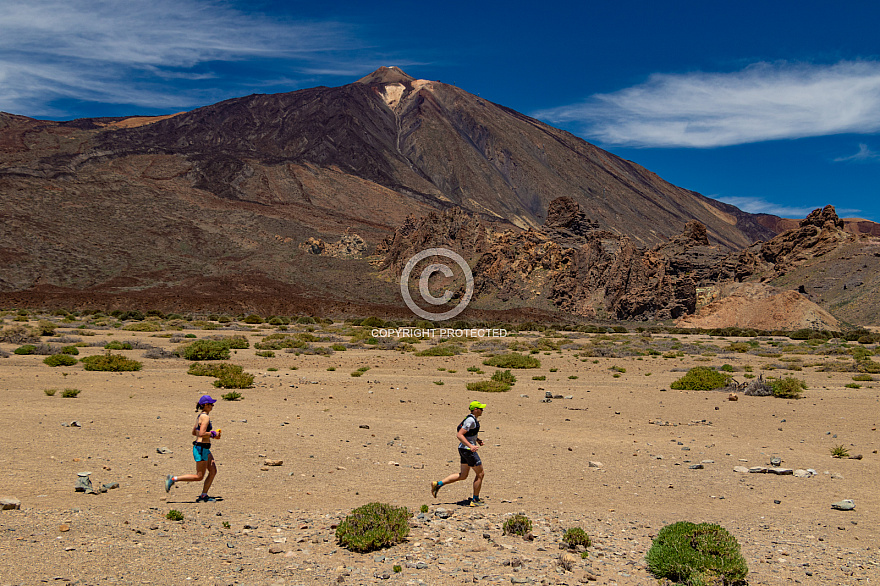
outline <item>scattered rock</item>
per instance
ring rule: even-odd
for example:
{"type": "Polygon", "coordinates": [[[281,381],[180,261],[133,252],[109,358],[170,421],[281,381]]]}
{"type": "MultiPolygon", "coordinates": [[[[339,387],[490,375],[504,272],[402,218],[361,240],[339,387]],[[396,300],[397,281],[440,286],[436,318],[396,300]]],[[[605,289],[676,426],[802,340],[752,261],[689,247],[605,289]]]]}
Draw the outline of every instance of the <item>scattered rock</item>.
{"type": "Polygon", "coordinates": [[[169,454],[173,453],[173,451],[166,447],[160,447],[156,448],[157,453],[162,454],[169,454]]]}
{"type": "Polygon", "coordinates": [[[588,467],[593,468],[602,468],[603,464],[601,462],[595,461],[589,461],[588,466],[588,467]]]}
{"type": "Polygon", "coordinates": [[[267,459],[263,462],[265,466],[280,466],[283,464],[283,460],[277,460],[267,459]]]}
{"type": "Polygon", "coordinates": [[[21,503],[17,498],[6,497],[0,500],[0,510],[20,510],[21,506],[21,503]]]}
{"type": "Polygon", "coordinates": [[[75,492],[94,492],[89,476],[90,476],[90,472],[78,472],[78,478],[75,487],[75,492]]]}
{"type": "Polygon", "coordinates": [[[845,499],[841,501],[836,502],[831,505],[832,509],[844,511],[854,510],[855,506],[854,501],[851,499],[845,499]]]}

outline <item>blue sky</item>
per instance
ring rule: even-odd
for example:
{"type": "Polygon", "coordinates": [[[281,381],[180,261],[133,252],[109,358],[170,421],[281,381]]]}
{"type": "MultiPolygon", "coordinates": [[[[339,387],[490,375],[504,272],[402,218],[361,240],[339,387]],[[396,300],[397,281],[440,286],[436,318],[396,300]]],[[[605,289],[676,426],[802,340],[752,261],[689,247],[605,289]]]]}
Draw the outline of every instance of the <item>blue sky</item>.
{"type": "Polygon", "coordinates": [[[174,113],[236,96],[347,84],[383,65],[397,65],[414,77],[443,81],[570,131],[614,153],[639,163],[673,183],[749,210],[797,218],[830,202],[840,215],[880,221],[880,36],[880,5],[869,2],[584,2],[448,1],[443,3],[338,1],[323,2],[171,0],[0,0],[0,111],[48,119],[174,113]]]}

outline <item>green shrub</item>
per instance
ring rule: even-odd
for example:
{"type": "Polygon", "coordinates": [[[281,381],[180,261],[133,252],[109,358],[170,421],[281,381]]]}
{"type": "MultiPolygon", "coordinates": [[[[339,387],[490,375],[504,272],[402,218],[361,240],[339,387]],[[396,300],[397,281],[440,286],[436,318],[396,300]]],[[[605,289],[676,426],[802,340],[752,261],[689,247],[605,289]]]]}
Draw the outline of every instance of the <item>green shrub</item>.
{"type": "Polygon", "coordinates": [[[691,586],[727,585],[744,584],[748,569],[745,561],[740,552],[740,546],[734,537],[720,526],[707,523],[697,525],[689,522],[678,522],[663,528],[659,531],[646,557],[649,571],[659,579],[666,579],[691,586]]]}
{"type": "Polygon", "coordinates": [[[671,388],[677,390],[711,390],[728,386],[731,376],[708,367],[694,367],[689,370],[685,376],[675,381],[671,384],[671,388]]]}
{"type": "Polygon", "coordinates": [[[862,388],[860,387],[862,386],[857,383],[848,383],[844,385],[847,388],[851,388],[855,389],[862,388]]]}
{"type": "Polygon", "coordinates": [[[335,536],[339,545],[354,552],[364,553],[392,546],[403,541],[409,533],[409,526],[408,522],[411,514],[406,507],[396,507],[383,503],[373,502],[357,508],[340,523],[336,530],[335,536]]]}
{"type": "Polygon", "coordinates": [[[46,364],[51,367],[64,366],[72,366],[77,364],[78,360],[72,356],[65,354],[54,354],[46,357],[43,361],[46,364]]]}
{"type": "Polygon", "coordinates": [[[485,381],[478,381],[467,383],[466,386],[467,390],[479,392],[505,392],[510,390],[511,386],[509,384],[492,380],[487,380],[485,381]]]}
{"type": "Polygon", "coordinates": [[[256,314],[250,314],[242,319],[243,323],[254,325],[252,324],[260,324],[264,321],[262,317],[256,314]]]}
{"type": "Polygon", "coordinates": [[[867,358],[857,361],[857,370],[861,373],[867,373],[876,374],[880,373],[880,363],[875,362],[868,358],[867,358]]]}
{"type": "Polygon", "coordinates": [[[845,458],[849,458],[849,453],[846,447],[842,445],[834,446],[830,450],[832,457],[841,459],[845,458]]]}
{"type": "Polygon", "coordinates": [[[516,383],[516,376],[512,374],[509,369],[504,371],[497,371],[492,375],[491,380],[498,382],[505,383],[512,386],[516,383]]]}
{"type": "Polygon", "coordinates": [[[184,518],[184,516],[179,510],[173,509],[166,514],[166,519],[173,521],[182,521],[184,518]]]}
{"type": "Polygon", "coordinates": [[[221,395],[221,398],[228,401],[234,401],[239,400],[242,396],[242,394],[235,391],[231,391],[231,392],[221,395]]]}
{"type": "Polygon", "coordinates": [[[424,504],[420,506],[420,512],[422,513],[426,513],[430,510],[429,509],[428,505],[424,504]]]}
{"type": "Polygon", "coordinates": [[[502,368],[522,369],[539,368],[541,364],[540,360],[531,356],[514,353],[509,353],[495,356],[483,361],[484,365],[502,368]]]}
{"type": "Polygon", "coordinates": [[[227,363],[216,363],[214,364],[197,362],[190,365],[187,374],[198,376],[204,376],[219,377],[225,373],[238,374],[244,370],[241,366],[227,363]]]}
{"type": "Polygon", "coordinates": [[[443,386],[445,383],[441,380],[437,380],[439,381],[433,381],[434,384],[439,386],[443,386]]]}
{"type": "Polygon", "coordinates": [[[457,344],[440,344],[415,353],[415,356],[454,356],[463,352],[462,348],[457,344]]]}
{"type": "Polygon", "coordinates": [[[48,389],[44,389],[44,394],[48,396],[53,396],[56,394],[57,390],[52,388],[48,389]]]}
{"type": "Polygon", "coordinates": [[[128,342],[111,341],[104,345],[104,349],[111,350],[132,350],[132,345],[128,342]]]}
{"type": "Polygon", "coordinates": [[[749,351],[753,347],[749,344],[744,342],[736,342],[731,344],[724,350],[740,353],[744,353],[749,351]]]}
{"type": "Polygon", "coordinates": [[[76,398],[81,391],[81,390],[73,388],[67,388],[62,391],[62,398],[76,398]]]}
{"type": "Polygon", "coordinates": [[[338,343],[331,345],[331,349],[335,351],[345,351],[348,349],[347,348],[344,344],[338,343]]]}
{"type": "Polygon", "coordinates": [[[36,346],[28,344],[27,345],[23,345],[13,350],[14,353],[18,355],[33,355],[36,349],[36,346]]]}
{"type": "Polygon", "coordinates": [[[871,375],[867,374],[859,374],[852,377],[852,380],[857,381],[873,381],[874,379],[871,375]]]}
{"type": "Polygon", "coordinates": [[[103,355],[91,356],[81,359],[85,370],[90,371],[109,371],[113,372],[130,371],[138,371],[142,369],[142,364],[135,360],[127,358],[121,355],[114,355],[109,352],[103,355]]]}
{"type": "Polygon", "coordinates": [[[123,326],[122,330],[127,331],[152,332],[157,332],[163,330],[157,323],[153,322],[147,322],[145,321],[143,322],[134,323],[123,326]]]}
{"type": "Polygon", "coordinates": [[[385,326],[385,322],[379,318],[375,317],[368,317],[362,321],[360,325],[365,328],[380,328],[385,326]]]}
{"type": "Polygon", "coordinates": [[[586,548],[591,546],[591,540],[587,533],[582,529],[577,527],[568,529],[563,533],[562,541],[571,549],[586,548]]]}
{"type": "Polygon", "coordinates": [[[35,334],[42,336],[50,336],[54,335],[56,327],[55,323],[45,320],[40,320],[38,324],[35,328],[35,334]]]}
{"type": "Polygon", "coordinates": [[[472,372],[480,374],[483,374],[483,370],[476,366],[471,366],[466,369],[468,372],[472,372]]]}
{"type": "Polygon", "coordinates": [[[189,360],[224,360],[230,358],[230,350],[228,346],[221,341],[211,340],[197,340],[181,350],[183,357],[189,360]]]}
{"type": "Polygon", "coordinates": [[[66,346],[61,349],[61,353],[67,355],[76,356],[74,355],[79,355],[79,351],[77,347],[75,346],[66,346]]]}
{"type": "Polygon", "coordinates": [[[734,372],[734,367],[729,364],[725,364],[720,367],[721,372],[722,371],[727,372],[734,372]]]}
{"type": "Polygon", "coordinates": [[[784,378],[773,380],[770,384],[774,397],[781,398],[799,399],[802,391],[807,388],[806,382],[792,377],[784,377],[784,378]]]}
{"type": "Polygon", "coordinates": [[[533,375],[532,380],[538,381],[542,381],[546,380],[546,376],[545,375],[541,375],[539,376],[534,376],[533,375]]]}
{"type": "MultiPolygon", "coordinates": [[[[569,375],[568,378],[572,380],[575,380],[579,378],[577,375],[569,375]]],[[[620,374],[619,373],[615,373],[613,376],[616,378],[619,378],[620,374]]]]}
{"type": "Polygon", "coordinates": [[[528,517],[522,514],[515,514],[503,522],[503,534],[506,535],[513,534],[523,536],[530,532],[532,528],[532,523],[528,517]]]}
{"type": "Polygon", "coordinates": [[[233,336],[222,338],[217,341],[222,342],[227,348],[234,349],[246,349],[250,347],[250,345],[247,339],[244,335],[233,335],[233,336]]]}
{"type": "Polygon", "coordinates": [[[260,357],[271,358],[275,357],[275,353],[273,351],[269,350],[264,350],[266,351],[259,351],[255,352],[255,355],[260,357]]]}
{"type": "Polygon", "coordinates": [[[233,389],[244,389],[253,387],[254,375],[241,371],[226,370],[222,372],[214,382],[213,385],[218,388],[233,389]]]}

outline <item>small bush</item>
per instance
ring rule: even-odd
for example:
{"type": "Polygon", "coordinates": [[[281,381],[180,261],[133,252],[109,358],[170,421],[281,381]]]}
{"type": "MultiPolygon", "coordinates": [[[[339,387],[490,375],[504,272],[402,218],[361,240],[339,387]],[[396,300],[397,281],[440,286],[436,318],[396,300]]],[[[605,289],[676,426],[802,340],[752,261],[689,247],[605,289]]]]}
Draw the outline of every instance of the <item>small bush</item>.
{"type": "Polygon", "coordinates": [[[260,357],[271,358],[275,357],[275,355],[274,351],[268,350],[264,350],[266,351],[259,351],[255,352],[255,355],[260,357]]]}
{"type": "Polygon", "coordinates": [[[221,395],[221,398],[228,401],[234,401],[239,400],[242,396],[242,394],[235,391],[231,391],[231,392],[221,395]]]}
{"type": "MultiPolygon", "coordinates": [[[[579,378],[577,375],[571,375],[567,377],[571,380],[575,380],[579,378]]],[[[619,373],[615,373],[613,376],[616,378],[619,378],[620,374],[619,373]]]]}
{"type": "Polygon", "coordinates": [[[233,389],[244,389],[253,387],[254,375],[241,371],[236,371],[228,370],[222,372],[213,385],[218,388],[233,389]]]}
{"type": "Polygon", "coordinates": [[[479,381],[468,383],[466,385],[467,390],[479,392],[505,392],[510,390],[511,386],[509,384],[492,380],[487,380],[485,381],[479,381]]]}
{"type": "Polygon", "coordinates": [[[849,458],[849,453],[847,449],[844,445],[839,445],[831,448],[830,450],[832,457],[841,459],[845,458],[849,458]]]}
{"type": "Polygon", "coordinates": [[[0,330],[0,342],[15,344],[25,344],[39,341],[39,337],[34,331],[27,327],[22,325],[12,325],[14,326],[0,330]]]}
{"type": "Polygon", "coordinates": [[[871,375],[867,374],[859,374],[852,377],[852,380],[857,381],[873,381],[874,379],[871,375]]]}
{"type": "Polygon", "coordinates": [[[515,384],[517,380],[515,375],[513,375],[509,369],[502,371],[497,371],[492,375],[491,380],[498,382],[505,383],[511,386],[515,384]]]}
{"type": "Polygon", "coordinates": [[[62,391],[62,398],[76,398],[81,391],[82,390],[71,388],[67,388],[62,391]]]}
{"type": "Polygon", "coordinates": [[[180,521],[184,520],[184,516],[179,510],[173,509],[166,514],[166,519],[173,521],[180,521]]]}
{"type": "Polygon", "coordinates": [[[861,385],[857,383],[848,383],[844,385],[847,388],[851,388],[856,389],[861,388],[861,385]]]}
{"type": "Polygon", "coordinates": [[[422,513],[426,513],[430,510],[429,509],[428,505],[424,504],[420,506],[420,512],[422,513]]]}
{"type": "Polygon", "coordinates": [[[190,365],[187,374],[198,376],[202,376],[221,377],[224,373],[239,374],[244,370],[241,366],[227,363],[208,364],[196,362],[190,365]]]}
{"type": "Polygon", "coordinates": [[[586,548],[591,546],[591,540],[587,533],[582,528],[569,528],[563,533],[562,541],[571,549],[586,548]]]}
{"type": "Polygon", "coordinates": [[[335,351],[346,351],[347,347],[343,344],[339,343],[336,343],[331,345],[331,349],[335,351]]]}
{"type": "Polygon", "coordinates": [[[731,377],[725,373],[721,373],[709,367],[694,367],[689,370],[685,376],[675,381],[671,384],[671,388],[677,390],[713,390],[718,388],[722,388],[728,385],[731,377]]]}
{"type": "Polygon", "coordinates": [[[532,523],[528,517],[522,514],[515,514],[503,522],[503,534],[506,535],[513,534],[523,536],[530,532],[532,528],[532,523]]]}
{"type": "Polygon", "coordinates": [[[243,318],[242,322],[246,324],[252,324],[250,325],[258,324],[262,324],[264,320],[262,317],[256,314],[251,314],[243,318]]]}
{"type": "Polygon", "coordinates": [[[146,321],[142,322],[134,323],[123,326],[122,330],[127,331],[152,332],[157,332],[162,330],[161,326],[160,326],[154,322],[147,322],[146,321]]]}
{"type": "Polygon", "coordinates": [[[115,355],[109,353],[102,355],[91,356],[81,359],[85,370],[90,371],[109,371],[113,372],[130,371],[138,371],[142,369],[142,364],[136,360],[130,359],[120,355],[115,355]]]}
{"type": "Polygon", "coordinates": [[[61,354],[70,355],[72,356],[79,355],[79,351],[77,347],[75,346],[68,346],[64,347],[60,350],[61,354]]]}
{"type": "Polygon", "coordinates": [[[222,341],[212,340],[198,340],[180,350],[183,357],[189,360],[224,360],[230,358],[230,351],[229,346],[222,341]]]}
{"type": "Polygon", "coordinates": [[[415,356],[454,356],[463,352],[461,346],[454,344],[441,344],[415,353],[415,356]]]}
{"type": "Polygon", "coordinates": [[[30,355],[34,354],[36,350],[36,346],[28,344],[27,345],[23,345],[13,350],[13,353],[19,355],[30,355]]]}
{"type": "Polygon", "coordinates": [[[546,376],[545,375],[541,375],[539,376],[534,376],[533,375],[532,380],[538,381],[542,381],[546,380],[546,376]]]}
{"type": "Polygon", "coordinates": [[[128,342],[120,342],[116,340],[109,342],[104,345],[104,349],[111,350],[132,350],[132,345],[128,342]]]}
{"type": "Polygon", "coordinates": [[[357,508],[340,523],[336,530],[335,536],[339,545],[351,551],[365,553],[394,545],[403,541],[409,533],[408,519],[412,516],[408,509],[404,507],[396,507],[383,503],[373,502],[357,508]]]}
{"type": "Polygon", "coordinates": [[[55,389],[44,389],[44,394],[48,396],[53,396],[56,394],[57,390],[55,389]]]}
{"type": "Polygon", "coordinates": [[[77,364],[78,360],[72,356],[65,354],[55,354],[47,357],[42,361],[50,367],[65,366],[72,366],[77,364]]]}
{"type": "Polygon", "coordinates": [[[748,569],[745,561],[740,552],[740,546],[734,537],[720,526],[707,523],[697,525],[689,522],[678,522],[663,528],[659,531],[646,557],[649,571],[659,579],[666,579],[691,586],[707,586],[711,584],[721,584],[725,585],[744,584],[748,569]]]}
{"type": "Polygon", "coordinates": [[[770,383],[774,397],[782,398],[799,399],[802,391],[808,387],[804,381],[791,377],[785,377],[780,379],[775,380],[770,383]]]}
{"type": "Polygon", "coordinates": [[[734,367],[729,364],[725,364],[720,367],[721,372],[722,371],[727,372],[734,372],[734,367]]]}
{"type": "Polygon", "coordinates": [[[522,369],[539,368],[541,364],[540,360],[531,356],[514,353],[509,353],[492,357],[483,361],[484,365],[502,368],[522,369]]]}

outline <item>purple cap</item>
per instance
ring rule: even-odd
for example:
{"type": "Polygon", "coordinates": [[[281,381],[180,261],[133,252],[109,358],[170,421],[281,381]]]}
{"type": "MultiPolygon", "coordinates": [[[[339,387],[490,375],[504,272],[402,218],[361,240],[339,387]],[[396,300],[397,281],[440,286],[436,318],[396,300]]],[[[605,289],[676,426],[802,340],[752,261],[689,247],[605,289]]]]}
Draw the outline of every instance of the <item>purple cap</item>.
{"type": "Polygon", "coordinates": [[[201,405],[212,404],[216,403],[216,400],[214,399],[209,395],[204,395],[198,400],[198,405],[201,405]]]}

